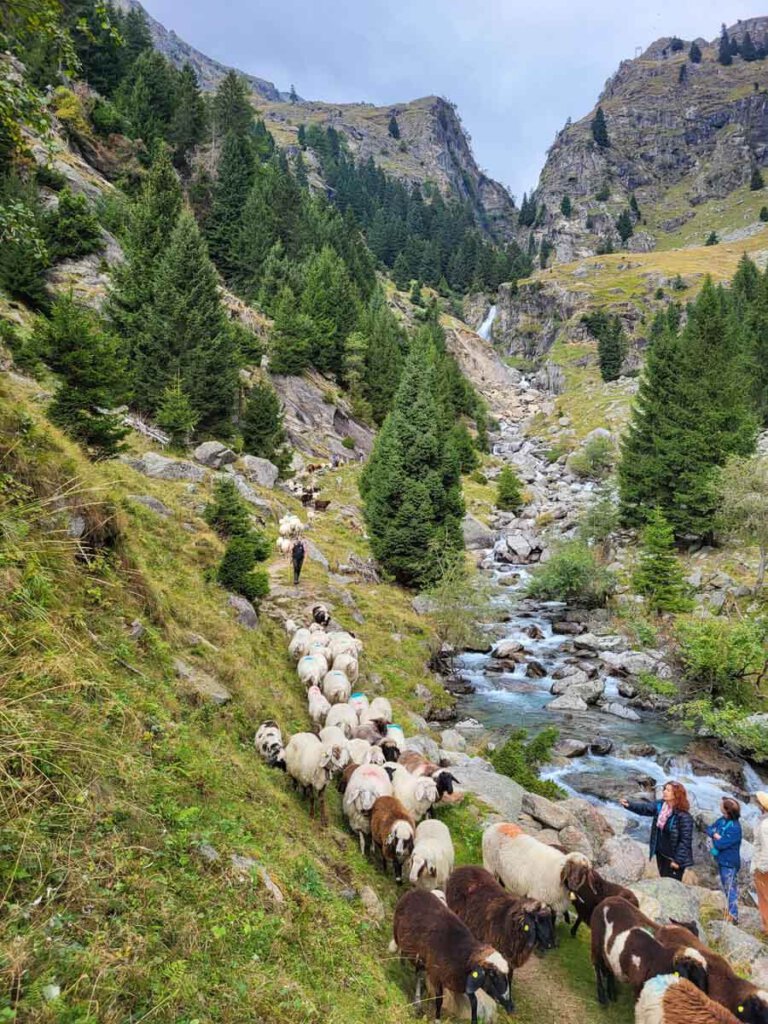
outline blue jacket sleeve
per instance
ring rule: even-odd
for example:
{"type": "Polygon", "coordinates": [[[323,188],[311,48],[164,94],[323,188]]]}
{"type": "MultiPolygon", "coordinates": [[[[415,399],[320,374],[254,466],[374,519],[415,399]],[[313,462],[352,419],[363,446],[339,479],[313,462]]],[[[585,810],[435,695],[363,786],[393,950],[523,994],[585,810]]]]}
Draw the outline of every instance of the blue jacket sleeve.
{"type": "Polygon", "coordinates": [[[719,851],[723,851],[729,849],[740,846],[742,839],[742,833],[740,825],[732,825],[720,834],[721,838],[717,840],[713,839],[713,847],[719,851]]]}
{"type": "Polygon", "coordinates": [[[638,815],[655,817],[657,813],[657,806],[655,802],[647,801],[628,801],[627,809],[638,815]]]}

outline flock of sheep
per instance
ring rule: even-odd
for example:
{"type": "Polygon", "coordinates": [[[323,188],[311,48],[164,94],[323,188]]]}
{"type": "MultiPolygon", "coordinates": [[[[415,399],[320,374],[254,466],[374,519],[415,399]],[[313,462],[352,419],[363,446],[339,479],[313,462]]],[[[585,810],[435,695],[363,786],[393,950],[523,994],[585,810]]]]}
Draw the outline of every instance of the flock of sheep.
{"type": "Polygon", "coordinates": [[[616,998],[616,981],[629,985],[635,995],[635,1024],[768,1024],[768,993],[736,975],[728,962],[701,942],[695,924],[660,925],[642,913],[632,891],[603,878],[583,854],[544,844],[512,823],[496,823],[485,829],[482,842],[483,866],[454,867],[454,848],[448,828],[431,814],[458,781],[449,769],[433,763],[407,744],[402,729],[393,723],[391,703],[384,697],[369,698],[353,689],[360,677],[361,642],[349,632],[328,629],[331,616],[318,604],[307,628],[288,622],[289,653],[306,688],[309,715],[316,732],[298,732],[285,743],[275,721],[263,722],[256,734],[256,748],[267,764],[284,769],[325,824],[324,790],[334,776],[343,794],[343,813],[364,854],[370,850],[401,884],[404,873],[413,887],[402,895],[395,909],[391,950],[413,965],[416,972],[416,1003],[422,1000],[424,980],[438,1021],[444,1011],[475,1023],[494,1019],[497,1004],[512,1012],[512,974],[535,952],[554,948],[556,916],[575,914],[572,936],[583,922],[591,928],[593,961],[600,1004],[616,998]]]}

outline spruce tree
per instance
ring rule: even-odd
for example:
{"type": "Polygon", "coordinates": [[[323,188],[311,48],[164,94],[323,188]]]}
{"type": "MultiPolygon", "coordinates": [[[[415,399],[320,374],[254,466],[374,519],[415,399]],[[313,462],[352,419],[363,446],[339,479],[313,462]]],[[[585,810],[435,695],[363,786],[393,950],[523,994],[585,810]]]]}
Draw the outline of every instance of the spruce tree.
{"type": "Polygon", "coordinates": [[[341,258],[331,247],[325,246],[322,250],[311,257],[306,266],[304,288],[301,298],[301,310],[314,324],[310,352],[311,363],[321,372],[334,374],[339,378],[343,372],[344,340],[354,327],[359,313],[357,291],[341,258]]]}
{"type": "Polygon", "coordinates": [[[376,291],[361,316],[360,329],[367,339],[366,351],[364,395],[369,404],[375,423],[381,424],[390,410],[398,386],[403,365],[404,334],[396,318],[387,305],[386,299],[381,291],[376,291]]]}
{"type": "Polygon", "coordinates": [[[234,480],[227,477],[223,477],[215,481],[212,500],[205,507],[203,511],[203,519],[222,537],[227,538],[237,536],[247,536],[251,531],[251,520],[250,511],[248,506],[238,492],[234,480]]]}
{"type": "Polygon", "coordinates": [[[746,312],[745,318],[747,326],[745,347],[747,356],[748,375],[750,382],[750,389],[759,424],[768,425],[768,273],[763,272],[759,277],[754,300],[746,312]]]}
{"type": "Polygon", "coordinates": [[[73,194],[68,187],[59,192],[58,206],[48,214],[45,220],[45,234],[50,256],[55,261],[86,256],[104,247],[99,223],[84,196],[73,194]]]}
{"type": "Polygon", "coordinates": [[[215,135],[215,141],[222,140],[230,132],[241,137],[248,136],[256,117],[249,99],[249,90],[245,81],[233,70],[229,70],[219,84],[213,100],[213,124],[215,135]]]}
{"type": "Polygon", "coordinates": [[[124,358],[120,340],[105,329],[97,314],[77,302],[70,296],[62,296],[53,304],[49,318],[41,318],[35,328],[34,346],[51,369],[61,377],[62,382],[49,408],[48,417],[98,458],[113,457],[120,449],[120,443],[127,433],[118,416],[103,411],[119,404],[124,397],[126,380],[124,358]]]}
{"type": "Polygon", "coordinates": [[[290,103],[294,105],[300,100],[293,84],[291,84],[290,89],[289,95],[289,99],[290,103]]]}
{"type": "Polygon", "coordinates": [[[285,446],[286,441],[281,404],[276,392],[267,379],[257,381],[249,393],[241,423],[244,447],[247,452],[256,456],[270,460],[281,468],[286,468],[286,459],[291,458],[285,446]]]}
{"type": "Polygon", "coordinates": [[[400,252],[395,260],[392,270],[392,278],[399,291],[406,291],[409,287],[411,279],[411,274],[407,259],[404,253],[400,252]]]}
{"type": "Polygon", "coordinates": [[[726,26],[722,24],[721,33],[718,49],[718,60],[721,65],[728,66],[732,64],[731,42],[727,32],[726,26]]]}
{"type": "Polygon", "coordinates": [[[739,52],[741,56],[745,61],[750,62],[757,60],[758,56],[757,51],[750,35],[749,31],[746,31],[739,48],[739,52]]]}
{"type": "Polygon", "coordinates": [[[374,554],[386,572],[403,585],[422,587],[438,578],[441,561],[462,546],[460,523],[463,507],[460,497],[458,457],[449,450],[442,426],[443,417],[436,397],[437,387],[434,350],[429,332],[421,332],[413,341],[391,412],[385,420],[361,479],[365,515],[374,554]]]}
{"type": "Polygon", "coordinates": [[[660,508],[654,508],[650,514],[642,535],[642,547],[638,566],[633,574],[632,581],[635,592],[644,596],[649,607],[656,613],[688,611],[692,605],[688,595],[682,567],[674,551],[674,532],[660,508]]]}
{"type": "Polygon", "coordinates": [[[601,106],[598,106],[595,116],[591,122],[591,129],[593,138],[599,148],[607,148],[610,144],[605,116],[601,106]]]}
{"type": "Polygon", "coordinates": [[[135,135],[143,140],[148,147],[167,136],[174,111],[178,74],[166,58],[156,50],[146,50],[139,55],[129,74],[120,85],[116,99],[119,108],[130,121],[135,135]]]}
{"type": "Polygon", "coordinates": [[[701,537],[712,533],[717,502],[712,487],[713,470],[733,454],[748,454],[754,446],[755,425],[746,373],[742,328],[731,298],[707,279],[695,304],[690,309],[686,328],[678,335],[663,313],[656,319],[644,371],[628,431],[623,442],[619,474],[623,517],[629,524],[640,525],[650,510],[658,506],[663,511],[677,536],[691,533],[701,537]]]}
{"type": "Polygon", "coordinates": [[[172,446],[177,450],[182,449],[188,444],[196,426],[199,418],[192,408],[189,400],[183,389],[181,378],[178,374],[176,378],[164,391],[156,418],[157,424],[169,435],[172,446]]]}
{"type": "Polygon", "coordinates": [[[604,329],[600,333],[598,337],[598,354],[601,378],[607,382],[618,379],[621,375],[621,369],[627,350],[626,338],[620,318],[615,315],[608,319],[604,329]]]}
{"type": "Polygon", "coordinates": [[[395,139],[400,139],[400,131],[398,123],[396,117],[394,113],[392,113],[389,120],[388,128],[388,132],[391,137],[395,139]]]}
{"type": "Polygon", "coordinates": [[[294,292],[286,285],[280,292],[276,304],[270,350],[270,369],[274,374],[300,375],[310,364],[310,351],[314,330],[313,321],[300,311],[294,292]]]}
{"type": "Polygon", "coordinates": [[[700,48],[695,41],[691,43],[689,51],[689,59],[692,63],[697,64],[701,63],[702,57],[702,53],[700,48]]]}
{"type": "Polygon", "coordinates": [[[211,257],[226,279],[230,282],[241,265],[238,252],[238,232],[255,178],[255,161],[250,138],[231,131],[226,135],[218,167],[218,176],[214,187],[211,211],[206,224],[206,233],[209,244],[211,257]]]}
{"type": "Polygon", "coordinates": [[[568,218],[571,216],[572,210],[572,204],[570,199],[568,195],[564,195],[561,201],[560,208],[563,215],[568,218]]]}
{"type": "Polygon", "coordinates": [[[173,162],[179,169],[186,169],[188,165],[188,158],[191,152],[203,139],[206,126],[206,109],[193,67],[187,61],[182,68],[178,78],[176,102],[169,129],[169,141],[173,149],[173,162]]]}
{"type": "Polygon", "coordinates": [[[501,470],[497,482],[496,504],[498,508],[507,511],[518,512],[524,504],[522,486],[521,481],[510,465],[504,465],[501,470]]]}
{"type": "Polygon", "coordinates": [[[629,207],[636,220],[640,220],[641,215],[639,205],[635,194],[633,192],[630,198],[629,207]]]}
{"type": "Polygon", "coordinates": [[[716,231],[712,230],[705,241],[705,246],[710,247],[719,244],[720,239],[716,231]]]}
{"type": "Polygon", "coordinates": [[[616,228],[622,242],[625,243],[634,234],[634,229],[632,217],[629,210],[623,210],[616,221],[616,228]]]}
{"type": "Polygon", "coordinates": [[[217,578],[220,585],[230,592],[240,595],[255,604],[269,593],[269,577],[266,571],[254,569],[257,561],[258,541],[252,536],[234,536],[228,542],[224,555],[217,571],[217,578]]]}
{"type": "Polygon", "coordinates": [[[199,428],[205,431],[227,431],[233,408],[237,377],[234,342],[219,295],[217,276],[192,214],[185,210],[180,216],[166,251],[161,258],[157,268],[151,305],[146,318],[146,327],[138,343],[135,365],[135,396],[140,408],[153,412],[159,407],[165,389],[179,376],[194,412],[200,417],[199,428]]]}
{"type": "Polygon", "coordinates": [[[750,190],[755,191],[762,190],[765,183],[759,166],[754,165],[751,172],[750,183],[750,190]]]}
{"type": "Polygon", "coordinates": [[[42,218],[33,196],[26,202],[23,183],[17,179],[7,178],[3,183],[0,179],[0,287],[11,297],[26,300],[39,309],[47,308],[48,304],[43,273],[50,259],[42,228],[42,218]]]}

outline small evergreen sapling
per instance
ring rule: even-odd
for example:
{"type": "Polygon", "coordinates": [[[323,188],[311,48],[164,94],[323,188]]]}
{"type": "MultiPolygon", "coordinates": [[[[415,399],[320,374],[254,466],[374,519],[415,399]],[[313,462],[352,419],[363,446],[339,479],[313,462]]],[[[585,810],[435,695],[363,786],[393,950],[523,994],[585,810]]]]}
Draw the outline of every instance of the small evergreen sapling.
{"type": "Polygon", "coordinates": [[[756,165],[752,168],[750,180],[750,190],[755,191],[762,190],[764,187],[764,179],[761,171],[759,167],[756,165]]]}
{"type": "Polygon", "coordinates": [[[595,116],[591,122],[591,129],[594,141],[601,148],[608,148],[610,144],[605,116],[601,106],[598,106],[595,116]]]}
{"type": "Polygon", "coordinates": [[[498,508],[507,511],[517,512],[523,507],[524,503],[521,481],[511,466],[505,465],[500,472],[497,483],[497,489],[496,504],[498,508]]]}
{"type": "Polygon", "coordinates": [[[165,389],[157,416],[157,423],[170,437],[172,446],[176,449],[183,449],[189,442],[199,419],[192,407],[182,385],[181,377],[177,375],[173,383],[165,389]]]}
{"type": "Polygon", "coordinates": [[[713,246],[719,244],[720,239],[716,231],[712,230],[710,233],[705,242],[705,246],[713,246]]]}
{"type": "Polygon", "coordinates": [[[692,605],[681,565],[675,553],[673,530],[660,508],[654,508],[642,533],[642,547],[639,563],[633,575],[632,580],[635,591],[645,597],[649,607],[656,612],[682,612],[690,609],[692,605]]]}
{"type": "Polygon", "coordinates": [[[701,63],[702,57],[701,49],[700,48],[695,41],[691,43],[689,51],[689,59],[692,63],[697,64],[701,63]]]}
{"type": "Polygon", "coordinates": [[[54,261],[84,256],[101,249],[103,245],[99,223],[84,196],[73,194],[67,187],[60,192],[57,208],[47,215],[45,222],[45,231],[49,252],[54,261]]]}
{"type": "Polygon", "coordinates": [[[395,139],[400,139],[401,135],[395,113],[392,113],[389,120],[388,128],[388,132],[391,137],[395,139]]]}

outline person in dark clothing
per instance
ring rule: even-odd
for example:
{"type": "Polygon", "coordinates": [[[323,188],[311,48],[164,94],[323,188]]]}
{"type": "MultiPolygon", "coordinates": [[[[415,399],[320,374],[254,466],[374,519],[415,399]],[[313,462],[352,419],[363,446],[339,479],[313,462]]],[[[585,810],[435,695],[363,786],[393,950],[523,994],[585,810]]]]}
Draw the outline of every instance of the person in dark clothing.
{"type": "Polygon", "coordinates": [[[680,783],[668,781],[663,788],[661,801],[630,801],[624,798],[619,802],[626,808],[636,814],[653,818],[650,841],[650,860],[655,856],[660,876],[681,880],[685,869],[693,864],[692,844],[693,840],[693,819],[690,813],[688,797],[685,787],[680,783]]]}
{"type": "Polygon", "coordinates": [[[291,554],[292,566],[293,564],[294,585],[298,586],[301,572],[305,555],[305,546],[300,537],[292,544],[291,554]]]}
{"type": "Polygon", "coordinates": [[[726,797],[720,802],[723,816],[705,830],[712,841],[711,851],[717,865],[721,886],[727,900],[729,918],[733,924],[738,924],[738,892],[737,877],[741,866],[740,851],[742,840],[742,831],[740,823],[740,805],[736,800],[726,797]]]}

